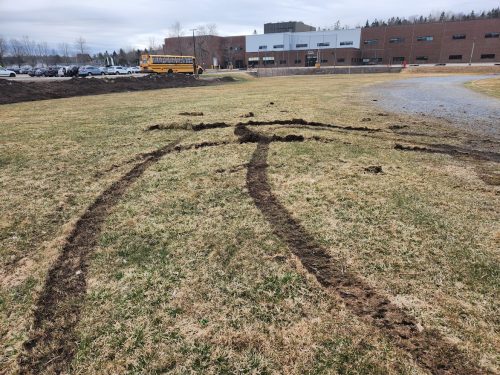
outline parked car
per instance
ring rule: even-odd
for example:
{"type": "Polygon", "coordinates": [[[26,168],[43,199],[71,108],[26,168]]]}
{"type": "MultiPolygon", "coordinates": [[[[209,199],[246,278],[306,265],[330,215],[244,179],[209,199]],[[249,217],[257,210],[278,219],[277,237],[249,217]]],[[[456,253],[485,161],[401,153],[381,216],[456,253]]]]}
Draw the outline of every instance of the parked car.
{"type": "Polygon", "coordinates": [[[56,77],[58,76],[58,72],[59,68],[56,66],[51,66],[47,68],[46,72],[46,76],[51,77],[56,77]]]}
{"type": "MultiPolygon", "coordinates": [[[[45,68],[35,68],[34,71],[33,76],[40,77],[45,77],[47,74],[47,69],[45,68]]],[[[30,75],[31,77],[31,74],[30,75]]]]}
{"type": "Polygon", "coordinates": [[[7,70],[10,70],[16,73],[16,74],[20,74],[20,68],[15,66],[10,66],[12,67],[7,68],[7,70]]]}
{"type": "Polygon", "coordinates": [[[32,67],[28,65],[24,66],[22,66],[20,70],[20,74],[29,74],[30,70],[32,70],[32,67]]]}
{"type": "Polygon", "coordinates": [[[0,76],[7,77],[16,77],[16,73],[14,71],[5,69],[6,68],[0,67],[0,76]]]}
{"type": "Polygon", "coordinates": [[[107,74],[113,75],[128,74],[128,70],[125,68],[121,66],[111,66],[107,67],[107,74]]]}
{"type": "Polygon", "coordinates": [[[129,67],[128,69],[130,73],[140,73],[141,71],[139,66],[134,66],[136,67],[129,67]]]}
{"type": "Polygon", "coordinates": [[[86,65],[88,66],[83,66],[79,68],[78,73],[79,76],[91,76],[96,75],[94,76],[104,75],[105,73],[99,68],[95,66],[86,65]]]}

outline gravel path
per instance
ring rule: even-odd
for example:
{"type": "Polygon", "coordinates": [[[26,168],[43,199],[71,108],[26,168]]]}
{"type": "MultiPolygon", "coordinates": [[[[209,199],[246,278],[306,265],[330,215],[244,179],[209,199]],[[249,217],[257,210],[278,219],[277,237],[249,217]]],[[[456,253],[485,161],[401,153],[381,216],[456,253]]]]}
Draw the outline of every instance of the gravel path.
{"type": "Polygon", "coordinates": [[[500,139],[500,100],[476,92],[465,87],[464,83],[480,79],[493,78],[484,74],[483,76],[458,76],[436,77],[426,77],[407,79],[389,82],[375,86],[370,93],[378,100],[377,104],[388,111],[393,112],[431,116],[448,120],[451,125],[477,135],[496,138],[500,139]]]}

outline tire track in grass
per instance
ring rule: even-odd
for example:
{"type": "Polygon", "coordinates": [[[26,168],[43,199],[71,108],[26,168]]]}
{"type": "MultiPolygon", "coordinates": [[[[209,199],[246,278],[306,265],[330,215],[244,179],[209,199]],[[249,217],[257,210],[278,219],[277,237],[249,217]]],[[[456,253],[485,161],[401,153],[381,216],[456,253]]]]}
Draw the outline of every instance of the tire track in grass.
{"type": "Polygon", "coordinates": [[[59,256],[47,275],[44,287],[37,301],[32,330],[30,337],[24,344],[24,352],[19,356],[20,374],[59,373],[69,371],[69,367],[77,348],[78,339],[75,332],[75,328],[79,321],[87,287],[86,276],[88,268],[88,257],[97,243],[104,221],[132,184],[151,166],[159,161],[163,156],[174,151],[180,140],[176,140],[159,149],[144,155],[142,161],[134,166],[131,170],[115,182],[102,193],[78,220],[72,232],[69,236],[59,256]]]}
{"type": "Polygon", "coordinates": [[[269,145],[273,142],[273,138],[253,132],[244,125],[240,125],[235,130],[235,134],[239,136],[241,142],[250,141],[257,142],[257,146],[248,165],[246,183],[249,193],[255,204],[270,224],[275,235],[279,237],[300,260],[307,271],[314,275],[320,284],[337,295],[353,313],[369,324],[379,329],[398,347],[410,353],[419,366],[435,374],[456,374],[461,375],[484,374],[489,372],[471,363],[463,353],[454,345],[445,341],[444,337],[436,330],[424,329],[415,320],[356,275],[342,268],[340,264],[335,264],[327,249],[320,245],[288,211],[273,194],[267,175],[269,145]]]}

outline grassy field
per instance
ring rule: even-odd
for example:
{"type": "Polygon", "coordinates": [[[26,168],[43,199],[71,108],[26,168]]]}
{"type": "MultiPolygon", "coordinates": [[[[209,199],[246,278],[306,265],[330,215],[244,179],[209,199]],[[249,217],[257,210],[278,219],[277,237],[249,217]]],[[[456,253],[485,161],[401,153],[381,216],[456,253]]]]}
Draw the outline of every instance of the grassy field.
{"type": "MultiPolygon", "coordinates": [[[[66,324],[72,354],[61,365],[74,374],[241,373],[424,374],[429,369],[388,333],[355,310],[333,289],[317,281],[249,193],[248,165],[255,155],[256,143],[239,143],[233,125],[250,120],[268,121],[298,118],[346,127],[369,127],[379,132],[351,131],[327,127],[273,125],[251,128],[269,136],[303,135],[305,142],[270,142],[266,166],[269,188],[288,214],[325,250],[340,272],[354,275],[390,301],[392,305],[414,318],[425,331],[438,332],[441,341],[457,348],[478,370],[500,372],[499,300],[500,190],[498,184],[498,162],[436,153],[404,152],[394,149],[396,143],[426,147],[445,143],[456,147],[481,143],[437,120],[381,113],[366,90],[372,85],[401,77],[397,75],[250,78],[222,86],[160,90],[3,105],[0,114],[0,373],[16,373],[26,357],[43,358],[39,366],[49,372],[62,361],[50,345],[32,350],[22,346],[38,332],[34,314],[50,277],[77,222],[95,200],[152,152],[176,141],[181,148],[155,160],[114,199],[87,253],[71,272],[78,278],[81,295],[72,293],[77,310],[56,306],[61,318],[49,325],[53,333],[66,324]],[[233,126],[194,132],[192,124],[222,122],[233,126]],[[188,147],[202,142],[225,143],[214,147],[188,147]],[[182,116],[180,112],[203,112],[203,116],[182,116]],[[382,166],[382,173],[370,173],[369,166],[382,166]],[[162,130],[145,131],[154,124],[162,130]],[[251,111],[255,117],[244,118],[251,111]]],[[[68,250],[68,259],[77,256],[68,250]]]]}
{"type": "Polygon", "coordinates": [[[474,81],[467,84],[468,87],[476,91],[495,97],[500,98],[500,78],[496,77],[497,78],[486,79],[474,81]]]}

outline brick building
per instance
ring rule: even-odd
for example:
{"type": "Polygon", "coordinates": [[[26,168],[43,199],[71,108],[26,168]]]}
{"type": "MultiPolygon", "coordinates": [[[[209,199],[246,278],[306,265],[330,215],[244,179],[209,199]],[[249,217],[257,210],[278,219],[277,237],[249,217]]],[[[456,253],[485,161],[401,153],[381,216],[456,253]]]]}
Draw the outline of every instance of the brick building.
{"type": "MultiPolygon", "coordinates": [[[[222,37],[218,36],[196,36],[196,54],[199,64],[206,68],[213,66],[241,68],[252,67],[294,67],[313,66],[317,63],[325,66],[376,64],[389,65],[406,63],[413,64],[461,63],[496,63],[500,62],[500,19],[480,19],[474,20],[373,27],[345,30],[293,32],[270,32],[266,34],[222,37]]],[[[178,55],[193,55],[193,38],[189,37],[165,38],[164,53],[178,55]]],[[[288,23],[282,23],[284,28],[289,27],[288,23]]],[[[273,26],[276,31],[279,26],[273,26]]]]}
{"type": "MultiPolygon", "coordinates": [[[[241,68],[246,67],[245,62],[245,36],[234,36],[224,37],[209,35],[195,36],[196,57],[199,65],[205,68],[209,68],[213,66],[241,68]]],[[[194,55],[193,36],[184,36],[180,37],[166,38],[163,47],[163,51],[165,54],[186,56],[184,55],[194,55]]]]}
{"type": "Polygon", "coordinates": [[[394,64],[400,64],[405,61],[411,64],[442,63],[469,63],[471,59],[473,63],[490,62],[500,62],[500,19],[483,19],[477,20],[389,26],[363,28],[361,34],[361,63],[394,64]]]}

